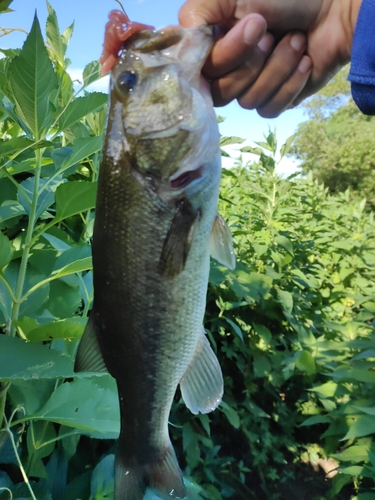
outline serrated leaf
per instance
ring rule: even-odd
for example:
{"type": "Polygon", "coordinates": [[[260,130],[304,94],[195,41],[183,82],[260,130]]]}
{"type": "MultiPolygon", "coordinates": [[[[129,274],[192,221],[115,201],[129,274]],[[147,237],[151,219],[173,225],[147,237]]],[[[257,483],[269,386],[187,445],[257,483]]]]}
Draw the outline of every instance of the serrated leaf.
{"type": "Polygon", "coordinates": [[[98,137],[93,137],[76,139],[72,147],[68,148],[62,148],[55,151],[52,155],[59,170],[59,173],[62,173],[69,168],[87,158],[93,154],[101,150],[103,142],[103,136],[96,136],[98,137]],[[58,159],[58,154],[61,154],[62,162],[58,159]]]}
{"type": "Polygon", "coordinates": [[[288,138],[287,139],[285,143],[281,146],[280,151],[280,159],[284,157],[289,151],[291,147],[296,136],[296,134],[294,134],[288,138]]]}
{"type": "Polygon", "coordinates": [[[0,156],[10,155],[20,150],[31,146],[35,142],[25,137],[17,137],[10,139],[4,140],[0,142],[0,156]]]}
{"type": "Polygon", "coordinates": [[[12,201],[10,200],[9,202],[5,202],[0,208],[0,223],[4,222],[13,218],[16,217],[23,215],[26,213],[24,208],[21,204],[16,201],[12,201]]]}
{"type": "Polygon", "coordinates": [[[229,137],[225,136],[220,138],[220,147],[229,145],[234,144],[240,144],[244,142],[246,140],[242,138],[237,136],[231,136],[229,137]]]}
{"type": "MultiPolygon", "coordinates": [[[[120,423],[118,399],[115,381],[112,379],[111,384],[106,387],[100,387],[91,380],[76,379],[72,382],[67,382],[56,389],[44,407],[34,415],[34,418],[56,422],[70,427],[74,427],[85,433],[113,434],[113,437],[118,437],[120,423]]],[[[102,377],[110,378],[108,374],[102,377]]]]}
{"type": "MultiPolygon", "coordinates": [[[[66,181],[57,176],[52,182],[45,178],[39,179],[39,192],[36,207],[35,217],[38,219],[46,209],[54,203],[55,196],[55,192],[58,186],[66,181]]],[[[22,182],[21,185],[24,191],[19,191],[18,195],[18,199],[28,215],[30,215],[31,205],[34,193],[35,177],[30,177],[22,182]]]]}
{"type": "Polygon", "coordinates": [[[86,65],[83,71],[82,77],[83,76],[84,87],[88,87],[87,86],[103,77],[101,73],[101,67],[99,61],[92,61],[92,62],[86,65]]]}
{"type": "Polygon", "coordinates": [[[53,55],[59,62],[63,67],[66,48],[67,48],[62,39],[60,35],[57,16],[55,11],[47,0],[48,18],[47,16],[46,27],[47,43],[53,55]]]}
{"type": "Polygon", "coordinates": [[[59,119],[58,124],[59,130],[64,130],[70,127],[85,116],[86,114],[91,113],[97,111],[107,103],[108,99],[108,95],[101,93],[97,92],[93,92],[83,97],[79,97],[73,100],[62,114],[59,119]]]}
{"type": "Polygon", "coordinates": [[[97,186],[97,182],[93,183],[76,181],[72,181],[59,186],[56,191],[56,212],[55,223],[71,216],[93,208],[95,207],[97,186]]]}
{"type": "Polygon", "coordinates": [[[58,88],[57,78],[45,47],[42,36],[38,19],[35,16],[32,28],[27,38],[19,55],[11,61],[8,74],[9,86],[11,90],[17,114],[26,124],[37,140],[45,135],[49,127],[53,122],[55,114],[50,98],[51,93],[58,88]]]}
{"type": "Polygon", "coordinates": [[[5,380],[17,380],[46,379],[62,377],[71,377],[75,376],[73,369],[73,359],[62,354],[44,345],[28,343],[20,339],[4,335],[0,335],[0,379],[5,380]]]}

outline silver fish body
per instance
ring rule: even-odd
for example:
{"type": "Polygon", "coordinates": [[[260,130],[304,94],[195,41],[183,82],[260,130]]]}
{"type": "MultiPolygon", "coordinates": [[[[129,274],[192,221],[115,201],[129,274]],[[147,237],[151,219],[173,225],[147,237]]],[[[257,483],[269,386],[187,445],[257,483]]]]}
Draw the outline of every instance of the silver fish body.
{"type": "Polygon", "coordinates": [[[205,309],[210,253],[231,267],[235,264],[228,230],[217,213],[220,172],[219,135],[208,89],[200,76],[200,71],[212,43],[212,29],[204,26],[195,29],[170,28],[163,31],[142,31],[132,36],[112,71],[108,120],[100,170],[93,245],[94,281],[94,304],[76,359],[76,371],[107,370],[116,380],[120,399],[121,429],[115,461],[115,500],[141,500],[148,485],[164,498],[185,498],[186,492],[168,432],[168,417],[178,383],[186,404],[193,413],[212,411],[219,403],[223,392],[223,382],[219,364],[205,336],[202,324],[205,309]]]}

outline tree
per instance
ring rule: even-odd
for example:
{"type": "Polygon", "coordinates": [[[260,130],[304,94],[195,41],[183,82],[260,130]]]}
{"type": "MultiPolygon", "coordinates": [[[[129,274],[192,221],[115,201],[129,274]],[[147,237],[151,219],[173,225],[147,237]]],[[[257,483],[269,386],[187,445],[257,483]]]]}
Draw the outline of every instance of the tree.
{"type": "Polygon", "coordinates": [[[300,166],[303,173],[313,172],[315,178],[326,185],[331,193],[342,192],[349,188],[362,198],[366,197],[370,206],[375,206],[375,180],[374,176],[375,162],[375,122],[374,117],[365,116],[359,110],[350,96],[350,87],[347,77],[348,72],[345,68],[333,79],[331,83],[305,105],[305,109],[310,119],[299,125],[292,153],[302,162],[300,166]]]}

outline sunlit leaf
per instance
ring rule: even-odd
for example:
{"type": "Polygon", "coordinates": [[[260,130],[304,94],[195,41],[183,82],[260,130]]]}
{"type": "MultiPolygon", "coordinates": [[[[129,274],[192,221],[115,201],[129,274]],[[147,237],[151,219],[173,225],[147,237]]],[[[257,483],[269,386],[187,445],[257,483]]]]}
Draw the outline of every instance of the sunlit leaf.
{"type": "Polygon", "coordinates": [[[61,184],[56,191],[56,222],[81,212],[94,208],[96,200],[97,183],[93,183],[76,181],[72,181],[65,184],[61,184]]]}
{"type": "Polygon", "coordinates": [[[108,95],[102,93],[94,92],[82,97],[80,97],[73,100],[71,102],[66,109],[62,114],[59,119],[58,125],[60,130],[64,130],[70,127],[85,116],[86,114],[91,113],[97,111],[107,103],[108,99],[108,95]]]}
{"type": "Polygon", "coordinates": [[[39,23],[37,17],[35,17],[31,30],[19,55],[11,61],[8,74],[9,82],[13,97],[16,111],[19,116],[28,126],[36,139],[43,137],[54,119],[55,113],[50,98],[51,93],[58,88],[57,78],[43,41],[39,23]]]}
{"type": "Polygon", "coordinates": [[[67,382],[56,389],[44,407],[33,416],[35,418],[56,422],[67,426],[76,428],[85,433],[105,434],[107,438],[109,433],[114,438],[118,436],[120,422],[118,400],[116,385],[113,379],[111,385],[107,388],[99,387],[93,380],[76,379],[72,382],[67,382]]]}

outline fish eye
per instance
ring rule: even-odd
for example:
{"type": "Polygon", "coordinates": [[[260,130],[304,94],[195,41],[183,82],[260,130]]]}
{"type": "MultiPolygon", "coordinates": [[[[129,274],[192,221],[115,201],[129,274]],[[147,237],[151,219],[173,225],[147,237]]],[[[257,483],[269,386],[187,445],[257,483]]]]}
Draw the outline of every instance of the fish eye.
{"type": "Polygon", "coordinates": [[[137,83],[137,74],[133,71],[126,71],[122,73],[121,73],[117,79],[117,84],[120,89],[127,92],[132,92],[137,83]]]}

